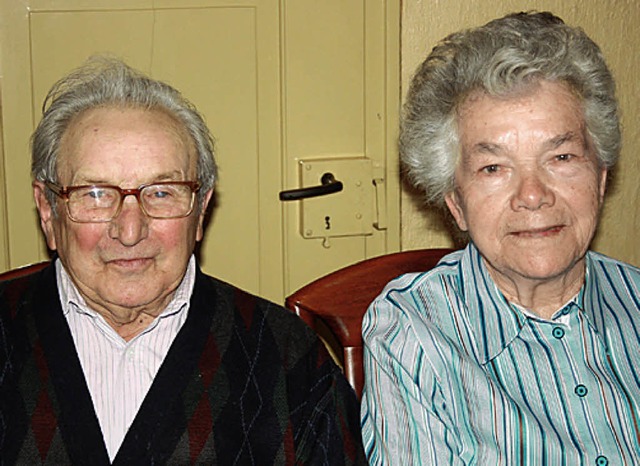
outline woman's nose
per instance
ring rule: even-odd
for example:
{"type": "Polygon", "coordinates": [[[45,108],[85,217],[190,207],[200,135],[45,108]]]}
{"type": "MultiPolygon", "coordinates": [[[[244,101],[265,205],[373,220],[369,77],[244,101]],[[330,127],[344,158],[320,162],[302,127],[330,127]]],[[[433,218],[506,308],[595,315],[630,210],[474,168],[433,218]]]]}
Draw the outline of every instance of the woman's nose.
{"type": "Polygon", "coordinates": [[[523,209],[530,210],[536,210],[546,206],[552,206],[555,202],[555,196],[553,190],[544,176],[536,171],[531,170],[521,174],[517,182],[516,191],[512,199],[512,209],[517,210],[523,209]]]}

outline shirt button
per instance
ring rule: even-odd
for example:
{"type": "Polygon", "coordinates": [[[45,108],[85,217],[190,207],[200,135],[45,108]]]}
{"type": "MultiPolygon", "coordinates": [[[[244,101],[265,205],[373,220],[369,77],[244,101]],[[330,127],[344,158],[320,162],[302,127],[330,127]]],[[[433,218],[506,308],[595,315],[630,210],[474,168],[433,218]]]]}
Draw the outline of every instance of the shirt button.
{"type": "Polygon", "coordinates": [[[575,387],[575,393],[580,397],[584,397],[588,393],[588,389],[584,385],[580,384],[575,387]]]}
{"type": "Polygon", "coordinates": [[[555,338],[560,339],[565,335],[565,332],[563,328],[559,327],[554,327],[552,333],[555,338]]]}
{"type": "Polygon", "coordinates": [[[608,464],[608,459],[604,456],[598,456],[596,459],[596,465],[599,466],[607,466],[608,464]]]}

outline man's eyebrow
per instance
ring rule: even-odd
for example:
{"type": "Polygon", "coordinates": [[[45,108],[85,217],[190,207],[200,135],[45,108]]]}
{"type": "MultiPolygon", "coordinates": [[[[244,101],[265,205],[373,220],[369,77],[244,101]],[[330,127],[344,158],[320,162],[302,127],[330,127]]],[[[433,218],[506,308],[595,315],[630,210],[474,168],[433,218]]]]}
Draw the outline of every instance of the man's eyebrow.
{"type": "Polygon", "coordinates": [[[175,181],[181,178],[185,175],[181,170],[174,170],[174,171],[157,174],[153,179],[153,182],[166,181],[175,181]]]}
{"type": "MultiPolygon", "coordinates": [[[[160,173],[155,175],[155,176],[144,184],[160,182],[181,180],[183,177],[183,172],[179,170],[172,170],[174,171],[160,173]]],[[[108,181],[102,178],[95,178],[92,176],[79,176],[74,180],[73,185],[105,185],[114,186],[113,182],[108,181]]]]}
{"type": "Polygon", "coordinates": [[[82,185],[110,185],[112,184],[108,182],[103,179],[99,178],[85,177],[81,176],[74,178],[74,179],[71,185],[75,186],[82,185]]]}

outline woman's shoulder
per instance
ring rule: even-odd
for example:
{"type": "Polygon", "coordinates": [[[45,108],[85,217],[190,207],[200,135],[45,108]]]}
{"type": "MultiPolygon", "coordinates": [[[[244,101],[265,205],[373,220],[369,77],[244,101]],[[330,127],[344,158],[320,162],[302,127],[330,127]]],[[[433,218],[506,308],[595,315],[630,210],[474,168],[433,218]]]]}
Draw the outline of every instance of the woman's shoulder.
{"type": "Polygon", "coordinates": [[[461,264],[465,250],[457,250],[443,257],[436,266],[428,270],[403,274],[390,281],[376,298],[376,302],[387,301],[411,307],[421,301],[424,297],[428,297],[431,301],[436,301],[440,298],[444,298],[449,287],[458,287],[461,283],[461,264]]]}

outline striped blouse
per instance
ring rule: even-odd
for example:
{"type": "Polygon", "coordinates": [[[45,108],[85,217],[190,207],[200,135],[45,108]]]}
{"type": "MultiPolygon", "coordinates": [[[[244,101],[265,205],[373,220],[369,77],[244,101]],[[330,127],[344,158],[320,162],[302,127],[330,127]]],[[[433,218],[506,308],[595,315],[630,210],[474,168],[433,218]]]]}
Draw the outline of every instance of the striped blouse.
{"type": "Polygon", "coordinates": [[[547,321],[533,316],[508,303],[494,284],[476,248],[472,245],[445,257],[436,268],[426,273],[405,275],[391,282],[370,307],[363,324],[366,380],[362,403],[363,441],[371,465],[594,465],[640,465],[640,269],[592,252],[587,253],[585,283],[578,295],[547,321]]]}

